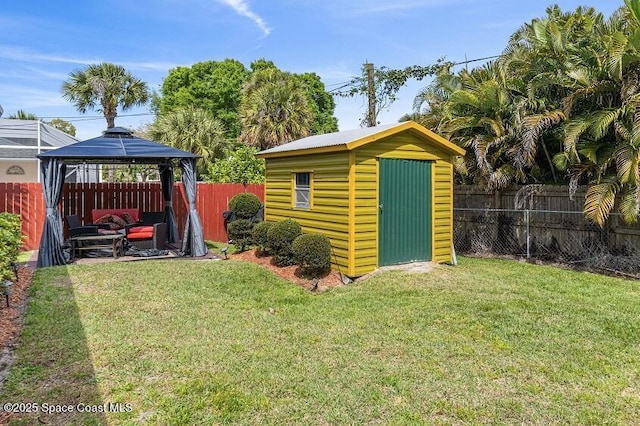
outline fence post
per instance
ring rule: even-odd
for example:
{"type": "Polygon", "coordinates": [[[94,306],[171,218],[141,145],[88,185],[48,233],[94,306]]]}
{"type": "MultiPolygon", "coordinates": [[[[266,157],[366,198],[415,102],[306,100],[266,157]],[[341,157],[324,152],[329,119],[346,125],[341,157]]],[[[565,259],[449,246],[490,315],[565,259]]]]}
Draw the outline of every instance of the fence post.
{"type": "Polygon", "coordinates": [[[526,209],[528,210],[525,210],[526,232],[526,258],[529,259],[530,257],[530,210],[526,209]]]}

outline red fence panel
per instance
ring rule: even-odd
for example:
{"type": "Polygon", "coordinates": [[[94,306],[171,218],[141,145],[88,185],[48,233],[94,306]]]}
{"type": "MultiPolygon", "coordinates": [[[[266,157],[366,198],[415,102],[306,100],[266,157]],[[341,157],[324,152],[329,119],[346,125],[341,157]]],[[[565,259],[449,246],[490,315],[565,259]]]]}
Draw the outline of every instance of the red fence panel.
{"type": "Polygon", "coordinates": [[[38,247],[43,225],[45,214],[44,200],[42,194],[42,187],[40,183],[0,183],[0,212],[7,212],[21,215],[21,221],[22,233],[25,237],[23,246],[27,249],[32,249],[38,247]]]}
{"type": "MultiPolygon", "coordinates": [[[[94,183],[86,184],[65,183],[59,207],[62,217],[77,213],[86,222],[90,222],[92,208],[138,208],[142,211],[164,211],[164,200],[160,182],[149,183],[94,183]]],[[[24,249],[31,250],[38,248],[45,215],[44,200],[42,194],[42,187],[40,183],[0,183],[0,212],[8,212],[21,215],[22,231],[25,236],[24,249]]],[[[240,184],[198,183],[196,205],[203,225],[205,240],[226,241],[222,212],[228,209],[228,201],[235,195],[244,191],[256,194],[264,203],[264,186],[260,184],[250,184],[246,186],[240,184]]],[[[177,220],[179,235],[182,234],[188,210],[183,186],[179,182],[174,184],[173,205],[177,220]]]]}
{"type": "Polygon", "coordinates": [[[234,195],[244,192],[250,192],[256,194],[264,203],[264,187],[260,184],[253,184],[245,186],[241,184],[199,183],[198,187],[197,208],[200,215],[204,231],[205,239],[216,241],[223,241],[227,240],[222,213],[228,209],[228,202],[234,195]]]}

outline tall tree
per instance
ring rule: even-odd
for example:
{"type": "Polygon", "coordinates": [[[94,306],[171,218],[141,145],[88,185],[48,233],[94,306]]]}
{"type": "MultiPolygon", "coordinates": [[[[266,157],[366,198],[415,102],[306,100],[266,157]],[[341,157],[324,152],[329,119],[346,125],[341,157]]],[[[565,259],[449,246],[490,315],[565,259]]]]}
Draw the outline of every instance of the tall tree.
{"type": "Polygon", "coordinates": [[[231,146],[231,144],[225,135],[225,130],[221,121],[217,119],[208,111],[193,107],[185,107],[165,114],[161,114],[151,126],[148,131],[151,138],[161,143],[202,156],[199,166],[200,173],[205,172],[213,160],[224,155],[231,146]]]}
{"type": "Polygon", "coordinates": [[[76,136],[76,127],[72,123],[67,121],[60,118],[55,118],[47,122],[51,126],[72,136],[76,136]]]}
{"type": "Polygon", "coordinates": [[[235,138],[240,134],[241,124],[239,113],[242,89],[250,74],[249,70],[239,61],[231,59],[226,59],[222,61],[208,61],[196,63],[190,67],[178,67],[170,70],[162,85],[161,94],[154,101],[160,114],[164,114],[188,106],[193,106],[207,111],[222,122],[227,137],[231,139],[235,138]]]}
{"type": "Polygon", "coordinates": [[[492,65],[494,78],[479,68],[450,75],[446,81],[460,80],[461,88],[453,89],[439,79],[435,80],[436,90],[424,91],[429,106],[437,106],[428,111],[430,123],[438,123],[436,128],[458,142],[473,149],[474,163],[466,162],[475,182],[481,181],[501,161],[513,168],[513,182],[559,181],[563,177],[556,174],[554,168],[564,173],[572,189],[582,182],[588,185],[584,213],[601,226],[616,205],[626,220],[635,222],[640,212],[640,54],[640,0],[625,0],[625,4],[607,20],[592,8],[581,8],[565,13],[558,6],[548,7],[546,16],[532,20],[515,32],[502,56],[492,65]]]}
{"type": "Polygon", "coordinates": [[[636,222],[640,211],[640,0],[625,0],[626,7],[621,8],[604,24],[596,28],[597,37],[588,48],[588,54],[581,55],[572,73],[567,75],[567,86],[573,90],[563,99],[568,118],[564,134],[564,150],[555,157],[558,167],[569,172],[573,184],[583,180],[589,183],[585,203],[585,214],[595,222],[602,225],[616,204],[616,196],[621,196],[617,207],[625,220],[636,222]]]}
{"type": "Polygon", "coordinates": [[[502,188],[513,182],[526,182],[531,167],[522,159],[526,153],[519,141],[517,130],[512,124],[515,112],[516,93],[507,89],[504,77],[496,63],[491,63],[469,71],[463,70],[457,75],[456,80],[450,87],[455,90],[445,96],[445,101],[440,105],[442,117],[437,129],[444,136],[467,149],[464,165],[459,163],[457,169],[459,173],[480,185],[492,189],[502,188]]]}
{"type": "Polygon", "coordinates": [[[135,106],[142,106],[148,102],[150,94],[146,83],[135,77],[122,66],[104,62],[99,64],[92,64],[85,68],[72,71],[69,75],[69,79],[62,84],[63,97],[74,104],[77,110],[83,114],[90,110],[94,110],[103,114],[106,120],[108,129],[114,127],[119,106],[124,112],[135,106]]]}
{"type": "Polygon", "coordinates": [[[313,114],[305,94],[304,88],[299,79],[289,74],[273,68],[268,68],[253,73],[251,78],[244,88],[241,107],[242,127],[241,140],[249,145],[264,149],[280,145],[310,135],[313,121],[313,114]]]}
{"type": "Polygon", "coordinates": [[[306,73],[302,74],[294,74],[302,83],[308,103],[313,115],[313,120],[311,128],[312,134],[324,134],[338,131],[338,122],[334,115],[335,111],[335,101],[332,95],[326,91],[324,83],[316,73],[306,73]]]}

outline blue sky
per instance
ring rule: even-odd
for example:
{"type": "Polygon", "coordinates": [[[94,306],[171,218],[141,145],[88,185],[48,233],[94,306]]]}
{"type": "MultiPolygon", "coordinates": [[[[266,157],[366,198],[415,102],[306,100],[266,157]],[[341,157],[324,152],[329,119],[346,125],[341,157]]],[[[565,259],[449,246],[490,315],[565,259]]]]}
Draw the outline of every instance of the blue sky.
{"type": "MultiPolygon", "coordinates": [[[[359,74],[364,61],[391,68],[433,64],[440,56],[455,62],[500,54],[511,34],[525,22],[544,15],[546,7],[555,2],[566,12],[584,4],[592,7],[608,16],[623,4],[623,0],[561,0],[554,2],[543,0],[174,0],[115,0],[58,2],[33,0],[4,2],[0,16],[0,104],[5,110],[4,117],[22,109],[42,117],[62,117],[74,123],[80,140],[97,136],[106,126],[104,118],[91,118],[98,113],[79,114],[61,95],[60,87],[71,71],[89,64],[107,61],[122,65],[157,90],[172,67],[210,60],[236,59],[248,66],[254,59],[265,58],[271,60],[282,70],[293,72],[317,72],[329,90],[359,74]]],[[[336,112],[341,130],[357,128],[367,100],[336,98],[336,112]]],[[[414,96],[428,81],[410,83],[399,94],[399,100],[379,116],[382,123],[392,123],[405,113],[410,112],[414,96]]],[[[121,113],[115,125],[137,128],[153,120],[146,107],[121,113]]]]}

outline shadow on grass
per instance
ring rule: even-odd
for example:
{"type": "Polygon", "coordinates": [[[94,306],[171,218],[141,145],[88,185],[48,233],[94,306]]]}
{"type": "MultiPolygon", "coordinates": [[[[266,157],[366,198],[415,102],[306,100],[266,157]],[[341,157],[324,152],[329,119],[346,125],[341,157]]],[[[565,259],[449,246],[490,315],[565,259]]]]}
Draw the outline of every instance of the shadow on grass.
{"type": "Polygon", "coordinates": [[[105,411],[111,408],[101,397],[85,333],[66,266],[35,270],[22,333],[15,344],[15,362],[3,387],[0,391],[0,400],[5,408],[0,410],[0,424],[19,425],[44,424],[53,425],[79,424],[86,425],[107,425],[105,411]]]}

